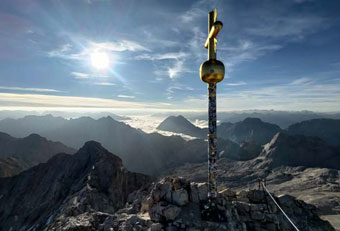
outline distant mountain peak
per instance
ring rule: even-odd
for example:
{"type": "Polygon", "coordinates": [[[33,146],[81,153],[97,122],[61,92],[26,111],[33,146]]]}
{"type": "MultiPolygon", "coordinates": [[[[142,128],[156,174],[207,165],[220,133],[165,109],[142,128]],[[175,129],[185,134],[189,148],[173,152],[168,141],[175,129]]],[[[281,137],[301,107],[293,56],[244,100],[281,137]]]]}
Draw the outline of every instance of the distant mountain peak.
{"type": "Polygon", "coordinates": [[[296,135],[292,136],[282,132],[278,132],[269,143],[265,145],[263,149],[261,155],[260,153],[261,158],[265,158],[265,162],[270,164],[273,167],[282,166],[288,166],[323,167],[330,168],[339,169],[340,158],[340,154],[338,150],[330,146],[324,141],[318,137],[309,137],[301,135],[296,135]]]}
{"type": "Polygon", "coordinates": [[[218,132],[218,136],[228,139],[230,139],[240,144],[248,140],[252,140],[259,145],[262,145],[268,143],[276,133],[281,131],[280,127],[274,124],[264,122],[258,118],[250,117],[238,122],[233,124],[229,123],[223,123],[219,126],[217,130],[218,132]]]}
{"type": "Polygon", "coordinates": [[[265,122],[260,119],[261,118],[247,117],[249,118],[245,118],[242,122],[239,122],[247,125],[258,124],[269,124],[265,122]]]}
{"type": "Polygon", "coordinates": [[[46,138],[39,135],[40,134],[33,133],[31,134],[25,138],[28,139],[38,139],[41,140],[39,139],[44,140],[48,140],[46,138]]]}
{"type": "MultiPolygon", "coordinates": [[[[0,133],[0,159],[2,159],[2,166],[0,166],[0,172],[9,172],[5,170],[16,164],[20,165],[22,168],[16,168],[16,171],[12,171],[6,174],[6,176],[14,175],[29,167],[33,166],[40,163],[45,162],[54,155],[62,152],[69,153],[73,153],[76,151],[74,149],[70,148],[59,142],[54,142],[47,139],[46,138],[34,133],[26,137],[22,138],[16,138],[9,135],[5,133],[0,133]],[[19,157],[21,161],[12,160],[9,166],[3,159],[14,156],[19,157]]],[[[0,173],[0,177],[5,176],[0,173]]]]}
{"type": "Polygon", "coordinates": [[[98,142],[91,140],[93,141],[88,141],[82,146],[76,154],[75,152],[75,156],[79,156],[81,158],[88,156],[92,159],[93,159],[97,160],[101,158],[110,159],[110,161],[116,162],[113,164],[116,165],[122,166],[122,160],[118,156],[114,155],[111,153],[106,149],[98,142]]]}
{"type": "Polygon", "coordinates": [[[340,120],[338,119],[311,119],[313,120],[308,120],[297,123],[290,126],[289,126],[287,130],[290,135],[297,135],[314,136],[318,136],[329,144],[333,146],[340,146],[340,120]]]}
{"type": "Polygon", "coordinates": [[[85,152],[93,154],[98,154],[96,153],[103,152],[108,153],[108,151],[103,147],[102,146],[99,142],[93,141],[88,141],[83,145],[84,146],[80,148],[79,152],[85,152]]]}
{"type": "Polygon", "coordinates": [[[165,131],[168,131],[178,133],[182,133],[190,136],[197,137],[201,138],[206,137],[206,130],[201,128],[197,127],[188,120],[183,116],[181,115],[177,115],[179,116],[170,116],[160,123],[157,129],[165,131]]]}

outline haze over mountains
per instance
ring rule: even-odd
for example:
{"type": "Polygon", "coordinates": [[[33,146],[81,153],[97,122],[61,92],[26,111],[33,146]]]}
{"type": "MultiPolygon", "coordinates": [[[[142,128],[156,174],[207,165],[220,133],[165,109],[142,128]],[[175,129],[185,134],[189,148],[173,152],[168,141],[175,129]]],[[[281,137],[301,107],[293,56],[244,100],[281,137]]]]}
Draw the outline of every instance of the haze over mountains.
{"type": "MultiPolygon", "coordinates": [[[[10,150],[3,156],[7,159],[0,159],[0,166],[12,167],[15,174],[26,168],[30,168],[14,177],[0,179],[0,201],[6,201],[0,208],[0,220],[4,219],[7,228],[14,227],[10,219],[19,219],[18,227],[43,227],[44,223],[57,230],[67,224],[76,224],[70,220],[70,214],[81,215],[81,219],[102,222],[100,214],[87,211],[87,207],[103,212],[113,213],[127,201],[127,195],[141,185],[130,190],[126,181],[130,173],[125,170],[121,171],[123,162],[129,170],[159,176],[175,175],[182,176],[197,182],[206,182],[206,174],[207,144],[205,140],[205,129],[195,126],[182,116],[172,116],[161,123],[157,128],[198,137],[197,139],[187,141],[179,136],[165,136],[155,133],[149,134],[108,117],[97,119],[86,117],[67,119],[49,115],[45,116],[28,116],[18,119],[5,119],[0,122],[0,130],[9,134],[1,133],[0,148],[10,150]],[[44,194],[47,204],[42,205],[42,200],[35,198],[34,194],[28,193],[23,201],[36,201],[37,212],[16,218],[12,217],[19,211],[15,204],[21,200],[10,192],[28,190],[28,185],[36,185],[35,178],[43,179],[41,185],[37,185],[35,193],[40,195],[44,194]],[[51,158],[47,163],[31,168],[30,161],[34,160],[34,164],[42,162],[59,152],[74,153],[74,148],[83,147],[75,156],[60,154],[51,158]],[[111,152],[121,157],[122,160],[111,154],[96,142],[85,142],[95,139],[111,152]],[[12,153],[19,153],[18,157],[13,157],[12,153]],[[116,185],[115,192],[109,189],[116,185]],[[26,138],[15,138],[11,135],[26,138]],[[108,207],[103,204],[97,200],[103,201],[108,207]],[[54,141],[47,141],[44,137],[54,141]],[[108,182],[111,178],[114,182],[108,182]],[[41,216],[39,211],[43,211],[41,216]]],[[[340,186],[339,178],[340,154],[338,134],[338,120],[327,119],[307,121],[290,126],[286,131],[274,124],[264,122],[257,118],[248,118],[234,123],[221,123],[218,128],[218,147],[219,157],[218,180],[221,188],[230,187],[237,190],[255,187],[258,178],[267,178],[270,189],[280,193],[288,193],[316,205],[320,210],[320,214],[329,215],[340,213],[337,203],[340,198],[340,186]]],[[[153,179],[143,176],[141,182],[149,183],[153,179]]],[[[22,209],[28,211],[30,205],[24,204],[22,209]]],[[[144,175],[136,174],[133,179],[144,175]]],[[[141,191],[134,196],[143,195],[141,191]]]]}
{"type": "Polygon", "coordinates": [[[38,164],[45,162],[53,156],[58,153],[62,152],[71,154],[75,152],[75,149],[70,148],[59,142],[54,142],[47,139],[36,134],[32,134],[26,137],[22,138],[16,138],[9,135],[5,133],[0,132],[0,177],[9,176],[15,175],[23,170],[38,164]]]}
{"type": "MultiPolygon", "coordinates": [[[[172,136],[168,137],[156,133],[148,134],[140,130],[131,127],[122,122],[118,122],[110,117],[106,117],[96,120],[89,117],[84,117],[68,120],[61,117],[54,117],[50,115],[44,116],[29,116],[19,119],[7,119],[0,121],[0,130],[5,131],[12,135],[19,137],[25,136],[32,133],[37,133],[52,140],[59,141],[73,148],[80,148],[87,140],[95,140],[100,142],[112,152],[120,156],[128,169],[138,172],[149,174],[156,174],[165,168],[177,166],[186,162],[199,162],[205,160],[206,156],[206,143],[204,140],[190,141],[186,141],[179,136],[172,136]]],[[[228,140],[219,142],[220,151],[225,151],[225,153],[234,153],[238,151],[238,145],[228,140]]]]}
{"type": "Polygon", "coordinates": [[[316,136],[321,138],[329,144],[335,146],[340,146],[340,120],[330,119],[315,119],[311,120],[303,121],[302,122],[289,126],[287,130],[289,134],[294,135],[296,134],[308,136],[316,136]]]}
{"type": "MultiPolygon", "coordinates": [[[[287,129],[282,129],[277,125],[265,122],[258,118],[247,118],[236,123],[226,122],[222,122],[217,128],[218,137],[231,140],[241,145],[244,142],[253,142],[259,145],[263,145],[269,142],[273,137],[273,136],[279,132],[283,132],[292,135],[316,136],[322,139],[330,145],[336,146],[340,146],[340,120],[332,119],[314,119],[305,121],[290,125],[287,129]]],[[[182,133],[192,136],[203,134],[206,130],[195,126],[182,116],[169,116],[159,125],[159,129],[182,133]]]]}
{"type": "MultiPolygon", "coordinates": [[[[266,110],[247,110],[243,111],[235,111],[225,112],[217,111],[217,119],[222,122],[228,122],[235,123],[243,120],[247,118],[258,118],[265,122],[276,124],[284,129],[293,124],[304,121],[314,119],[320,119],[324,118],[329,119],[340,119],[340,112],[333,112],[325,113],[321,112],[305,111],[288,111],[266,110]]],[[[184,117],[192,121],[199,120],[207,120],[207,112],[180,112],[184,117]]],[[[160,116],[165,117],[170,115],[174,116],[178,115],[178,112],[169,112],[165,113],[158,113],[153,116],[160,116]]]]}

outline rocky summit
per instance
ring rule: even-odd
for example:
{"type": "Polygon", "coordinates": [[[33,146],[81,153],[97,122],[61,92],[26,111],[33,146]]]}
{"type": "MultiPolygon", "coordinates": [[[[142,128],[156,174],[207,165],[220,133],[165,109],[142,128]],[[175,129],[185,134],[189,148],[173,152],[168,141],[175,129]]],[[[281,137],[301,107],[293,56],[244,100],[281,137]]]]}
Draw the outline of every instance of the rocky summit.
{"type": "MultiPolygon", "coordinates": [[[[97,142],[91,141],[86,143],[75,155],[57,154],[46,163],[40,164],[25,171],[16,176],[0,179],[0,231],[59,231],[63,230],[72,231],[142,231],[197,230],[232,230],[237,231],[266,230],[270,231],[281,230],[292,230],[291,226],[273,202],[263,190],[241,190],[237,192],[227,188],[219,192],[216,202],[216,216],[210,217],[209,221],[204,219],[204,206],[207,200],[208,187],[206,183],[195,183],[179,177],[166,177],[153,183],[151,178],[145,175],[127,171],[124,167],[120,158],[109,152],[97,142]]],[[[327,230],[335,230],[329,223],[320,219],[317,214],[316,207],[305,203],[290,196],[286,195],[274,198],[293,220],[301,231],[306,230],[316,231],[327,230]]]]}
{"type": "Polygon", "coordinates": [[[0,231],[55,230],[97,230],[88,228],[95,225],[91,223],[95,218],[102,219],[107,214],[112,214],[124,206],[129,194],[142,187],[146,187],[151,180],[148,176],[141,174],[128,172],[123,166],[121,159],[106,150],[99,143],[92,141],[88,141],[75,155],[62,154],[58,154],[53,157],[46,163],[40,164],[25,171],[16,176],[8,178],[0,178],[0,231]]]}
{"type": "MultiPolygon", "coordinates": [[[[208,187],[206,183],[196,183],[188,181],[182,178],[174,177],[176,178],[165,178],[156,183],[151,187],[151,191],[142,201],[140,197],[127,204],[127,208],[120,210],[116,214],[105,219],[102,225],[95,228],[98,230],[130,230],[173,231],[188,230],[192,231],[209,230],[249,231],[252,230],[267,231],[284,230],[294,230],[292,226],[265,192],[261,190],[255,190],[241,191],[237,193],[229,189],[226,189],[220,192],[216,200],[216,210],[218,215],[215,219],[209,220],[202,219],[202,213],[207,197],[207,193],[208,187]],[[130,213],[128,207],[136,203],[141,204],[139,213],[130,213]]],[[[300,229],[312,231],[317,230],[330,231],[335,230],[329,223],[320,219],[317,214],[314,206],[307,204],[288,195],[284,195],[276,198],[275,199],[300,229]]]]}

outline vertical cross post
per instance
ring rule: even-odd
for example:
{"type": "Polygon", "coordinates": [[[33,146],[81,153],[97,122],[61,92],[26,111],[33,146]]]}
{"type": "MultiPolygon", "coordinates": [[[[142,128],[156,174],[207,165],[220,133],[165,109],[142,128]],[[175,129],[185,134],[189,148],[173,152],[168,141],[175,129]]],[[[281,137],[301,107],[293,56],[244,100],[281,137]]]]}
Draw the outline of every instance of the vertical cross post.
{"type": "MultiPolygon", "coordinates": [[[[208,194],[208,198],[215,198],[217,194],[216,179],[216,175],[217,167],[216,163],[217,159],[216,152],[217,141],[216,136],[216,83],[209,83],[208,86],[208,126],[208,189],[209,187],[208,194]]],[[[216,53],[215,38],[209,38],[208,47],[208,60],[216,60],[216,53]]],[[[210,11],[208,18],[209,22],[208,23],[208,34],[210,34],[212,27],[216,20],[216,11],[210,11]]]]}
{"type": "Polygon", "coordinates": [[[202,80],[208,84],[208,197],[211,202],[217,195],[217,186],[216,182],[217,168],[217,152],[216,148],[217,144],[216,121],[216,87],[217,83],[223,80],[225,71],[224,64],[220,61],[216,59],[216,50],[217,41],[216,37],[223,26],[222,22],[217,21],[217,13],[216,9],[208,13],[208,37],[205,43],[205,47],[208,49],[208,60],[204,62],[201,66],[200,71],[200,76],[202,80]]]}

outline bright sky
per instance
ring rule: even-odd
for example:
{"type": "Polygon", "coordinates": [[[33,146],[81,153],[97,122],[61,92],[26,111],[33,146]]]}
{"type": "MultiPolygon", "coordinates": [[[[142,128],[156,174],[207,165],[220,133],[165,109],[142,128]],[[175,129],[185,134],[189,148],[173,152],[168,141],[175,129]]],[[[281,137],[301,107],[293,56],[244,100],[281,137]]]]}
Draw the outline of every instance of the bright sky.
{"type": "Polygon", "coordinates": [[[203,47],[207,34],[207,13],[217,6],[218,18],[225,24],[219,35],[217,58],[226,64],[226,79],[218,85],[218,110],[235,110],[258,109],[331,111],[339,110],[340,101],[340,2],[335,0],[319,1],[308,0],[262,1],[247,1],[231,0],[211,1],[107,0],[0,0],[0,109],[19,108],[27,108],[31,109],[48,107],[117,108],[205,110],[207,105],[206,86],[199,78],[199,66],[207,58],[207,50],[203,47]]]}

